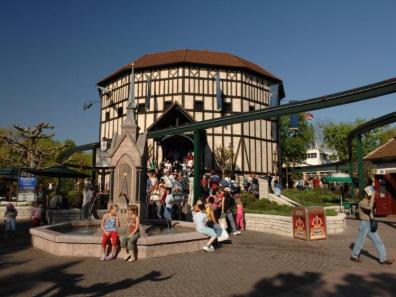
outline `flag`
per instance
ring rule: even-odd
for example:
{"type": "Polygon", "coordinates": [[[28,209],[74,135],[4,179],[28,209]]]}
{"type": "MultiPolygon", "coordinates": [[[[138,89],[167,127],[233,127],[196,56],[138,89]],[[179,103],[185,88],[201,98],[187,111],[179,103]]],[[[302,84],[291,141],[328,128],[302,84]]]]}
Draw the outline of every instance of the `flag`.
{"type": "Polygon", "coordinates": [[[281,99],[283,99],[285,96],[284,88],[283,86],[283,82],[281,82],[276,84],[270,85],[270,99],[269,106],[271,107],[278,106],[281,99]]]}
{"type": "Polygon", "coordinates": [[[312,113],[306,112],[304,115],[304,119],[307,121],[312,121],[314,117],[312,113]]]}
{"type": "Polygon", "coordinates": [[[149,110],[150,108],[151,89],[151,77],[150,75],[146,75],[147,83],[147,90],[146,94],[145,103],[146,110],[149,110]]]}
{"type": "Polygon", "coordinates": [[[134,105],[135,107],[135,92],[134,88],[135,82],[134,65],[133,62],[131,66],[132,66],[130,78],[129,99],[128,107],[129,108],[133,108],[134,105]]]}
{"type": "Polygon", "coordinates": [[[220,75],[219,72],[217,72],[216,77],[216,96],[217,110],[222,110],[223,106],[222,90],[221,89],[220,75]]]}

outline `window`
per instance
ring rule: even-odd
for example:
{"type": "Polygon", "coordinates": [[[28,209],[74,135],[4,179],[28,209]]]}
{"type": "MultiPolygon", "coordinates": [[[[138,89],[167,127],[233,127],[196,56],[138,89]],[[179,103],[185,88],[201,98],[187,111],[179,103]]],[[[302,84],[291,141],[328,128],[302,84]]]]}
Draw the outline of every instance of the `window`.
{"type": "Polygon", "coordinates": [[[317,153],[308,153],[306,156],[307,159],[313,158],[317,158],[317,153]]]}
{"type": "Polygon", "coordinates": [[[249,112],[256,110],[254,109],[256,108],[252,105],[249,105],[249,112]]]}
{"type": "Polygon", "coordinates": [[[197,111],[202,111],[204,110],[204,106],[203,101],[195,101],[194,106],[194,110],[197,111]]]}
{"type": "Polygon", "coordinates": [[[118,117],[122,117],[123,115],[123,107],[118,107],[117,111],[117,115],[118,117]]]}
{"type": "Polygon", "coordinates": [[[110,119],[110,113],[108,110],[105,114],[105,121],[109,121],[110,119]]]}
{"type": "Polygon", "coordinates": [[[170,101],[166,101],[165,103],[164,110],[167,110],[172,104],[172,102],[170,101]]]}
{"type": "Polygon", "coordinates": [[[145,104],[143,103],[139,104],[138,103],[137,109],[138,113],[141,113],[146,111],[145,106],[145,104]]]}
{"type": "Polygon", "coordinates": [[[223,105],[223,111],[226,112],[232,112],[232,106],[231,102],[224,102],[223,105]]]}

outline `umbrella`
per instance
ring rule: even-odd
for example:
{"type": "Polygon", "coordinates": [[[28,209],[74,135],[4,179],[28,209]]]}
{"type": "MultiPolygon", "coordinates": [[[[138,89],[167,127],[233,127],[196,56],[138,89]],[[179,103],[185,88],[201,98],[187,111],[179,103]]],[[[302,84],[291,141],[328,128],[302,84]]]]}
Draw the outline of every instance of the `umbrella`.
{"type": "Polygon", "coordinates": [[[349,174],[343,173],[335,173],[330,176],[326,176],[324,179],[324,182],[331,183],[331,182],[348,183],[352,183],[352,180],[349,174]]]}
{"type": "Polygon", "coordinates": [[[23,170],[31,173],[36,175],[43,176],[53,177],[64,178],[82,178],[89,177],[89,175],[83,173],[76,170],[70,169],[64,166],[60,165],[55,165],[50,167],[39,169],[27,168],[23,168],[23,170]]]}

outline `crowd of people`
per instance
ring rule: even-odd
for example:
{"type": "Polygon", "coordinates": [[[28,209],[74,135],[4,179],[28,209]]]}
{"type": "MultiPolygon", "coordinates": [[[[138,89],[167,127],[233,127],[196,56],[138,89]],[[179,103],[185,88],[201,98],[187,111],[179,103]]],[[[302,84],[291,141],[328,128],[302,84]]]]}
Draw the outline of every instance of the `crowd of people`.
{"type": "Polygon", "coordinates": [[[185,205],[186,207],[186,200],[190,192],[190,187],[189,178],[192,174],[193,162],[193,157],[190,152],[187,157],[180,163],[178,159],[172,163],[166,159],[160,164],[158,169],[151,160],[148,167],[147,190],[146,188],[149,219],[165,219],[169,220],[174,219],[186,219],[186,212],[181,211],[185,205]]]}

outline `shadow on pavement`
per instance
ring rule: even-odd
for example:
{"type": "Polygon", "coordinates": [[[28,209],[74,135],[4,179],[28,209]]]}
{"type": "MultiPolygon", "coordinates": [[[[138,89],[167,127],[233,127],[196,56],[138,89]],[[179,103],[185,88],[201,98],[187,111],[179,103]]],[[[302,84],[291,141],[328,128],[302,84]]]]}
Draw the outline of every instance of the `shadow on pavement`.
{"type": "Polygon", "coordinates": [[[67,272],[67,269],[79,263],[79,261],[72,261],[67,263],[46,268],[32,272],[10,274],[4,277],[0,278],[0,296],[12,296],[17,294],[26,293],[32,296],[66,296],[75,295],[102,296],[108,294],[113,294],[117,291],[127,289],[137,284],[148,281],[163,281],[171,278],[173,276],[161,277],[161,273],[157,271],[152,271],[141,277],[134,279],[130,278],[126,278],[117,282],[106,282],[96,283],[90,286],[85,287],[79,284],[85,279],[84,274],[67,272]]]}
{"type": "Polygon", "coordinates": [[[0,255],[5,255],[16,252],[21,251],[30,247],[31,247],[31,237],[29,233],[29,230],[31,226],[31,221],[17,221],[15,234],[11,235],[5,236],[5,228],[4,224],[0,224],[0,231],[1,229],[0,238],[0,255]]]}
{"type": "Polygon", "coordinates": [[[314,297],[329,296],[352,297],[356,296],[361,297],[384,296],[395,296],[396,288],[396,274],[383,272],[379,273],[370,272],[364,273],[336,273],[325,276],[319,273],[306,272],[303,274],[281,273],[274,277],[261,280],[257,283],[252,291],[244,295],[236,295],[233,297],[278,296],[295,296],[314,297]]]}

